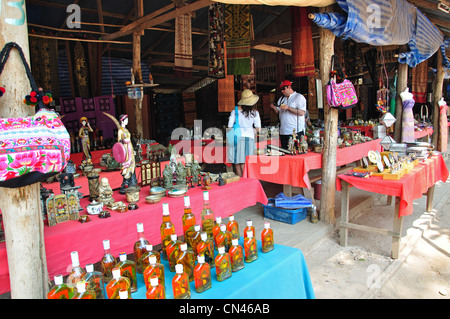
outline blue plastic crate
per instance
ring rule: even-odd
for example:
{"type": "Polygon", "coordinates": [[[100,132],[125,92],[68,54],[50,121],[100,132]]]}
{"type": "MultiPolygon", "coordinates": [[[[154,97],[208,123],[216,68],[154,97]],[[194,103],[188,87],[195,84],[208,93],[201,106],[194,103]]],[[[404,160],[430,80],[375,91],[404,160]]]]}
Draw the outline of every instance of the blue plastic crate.
{"type": "Polygon", "coordinates": [[[296,209],[284,209],[273,206],[275,205],[275,199],[269,197],[268,201],[268,205],[263,205],[265,218],[271,219],[290,224],[295,224],[301,221],[306,218],[308,209],[307,207],[296,209]]]}

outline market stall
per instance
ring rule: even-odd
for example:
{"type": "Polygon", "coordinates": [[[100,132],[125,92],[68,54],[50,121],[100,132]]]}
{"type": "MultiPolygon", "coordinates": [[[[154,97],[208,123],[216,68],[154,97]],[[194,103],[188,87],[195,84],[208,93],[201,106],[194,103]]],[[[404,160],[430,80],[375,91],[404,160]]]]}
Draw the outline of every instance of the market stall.
{"type": "MultiPolygon", "coordinates": [[[[129,211],[122,213],[111,211],[111,217],[102,219],[94,215],[89,215],[90,221],[84,224],[74,220],[63,222],[51,227],[45,224],[44,231],[48,272],[51,279],[58,274],[67,275],[71,265],[70,256],[71,251],[78,251],[80,262],[83,265],[100,261],[103,255],[102,241],[109,238],[111,245],[111,253],[117,256],[122,252],[132,253],[137,234],[135,225],[141,221],[144,225],[146,239],[153,245],[157,245],[161,242],[160,227],[162,220],[162,203],[169,203],[171,220],[178,236],[182,236],[182,217],[184,205],[183,197],[175,198],[164,196],[158,204],[146,204],[145,197],[149,195],[149,188],[141,189],[140,197],[137,210],[129,211]]],[[[267,204],[267,198],[259,180],[242,178],[240,180],[223,186],[213,183],[209,193],[211,208],[216,216],[227,217],[245,208],[259,203],[267,204]]],[[[5,242],[0,244],[0,294],[9,291],[9,274],[5,242]]],[[[200,222],[200,213],[203,206],[202,187],[197,187],[188,190],[187,194],[190,198],[191,207],[196,219],[200,222]]],[[[90,201],[86,196],[79,202],[84,209],[79,215],[86,215],[86,208],[90,201]]],[[[114,191],[113,197],[117,201],[126,202],[126,196],[114,191]]]]}
{"type": "Polygon", "coordinates": [[[402,232],[403,217],[412,214],[413,210],[413,200],[421,198],[425,192],[427,195],[427,210],[431,210],[434,190],[434,185],[439,181],[445,182],[450,175],[441,154],[434,155],[419,163],[405,175],[398,179],[386,179],[381,175],[368,177],[364,178],[343,174],[338,175],[337,182],[337,189],[342,191],[341,212],[341,219],[339,225],[341,232],[341,245],[345,246],[348,242],[348,229],[355,229],[372,232],[380,233],[384,235],[392,236],[391,258],[399,258],[399,245],[402,232]],[[393,230],[388,230],[349,223],[349,191],[351,187],[355,187],[359,189],[375,193],[396,197],[393,219],[393,230]]]}
{"type": "MultiPolygon", "coordinates": [[[[243,177],[253,178],[277,184],[287,185],[294,187],[311,188],[309,172],[311,170],[322,168],[322,153],[316,153],[311,151],[305,154],[299,155],[270,156],[262,155],[247,156],[243,177]]],[[[341,166],[346,165],[359,160],[371,150],[381,150],[380,139],[376,139],[371,141],[337,149],[336,165],[341,166]]]]}

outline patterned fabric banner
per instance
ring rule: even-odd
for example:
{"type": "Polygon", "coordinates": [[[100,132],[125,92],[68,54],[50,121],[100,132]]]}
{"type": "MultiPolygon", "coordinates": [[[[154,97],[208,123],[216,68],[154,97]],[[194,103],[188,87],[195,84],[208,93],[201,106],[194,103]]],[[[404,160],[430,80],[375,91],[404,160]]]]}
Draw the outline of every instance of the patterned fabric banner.
{"type": "Polygon", "coordinates": [[[224,36],[225,38],[224,29],[224,5],[220,3],[215,3],[209,6],[209,55],[208,76],[218,78],[224,78],[226,73],[225,67],[224,36]]]}
{"type": "MultiPolygon", "coordinates": [[[[226,73],[225,78],[217,80],[218,90],[218,112],[231,112],[234,108],[235,104],[234,83],[234,75],[227,75],[226,73]]],[[[227,62],[228,64],[227,55],[227,43],[225,40],[224,44],[225,70],[227,70],[227,62]]]]}
{"type": "Polygon", "coordinates": [[[304,7],[291,7],[292,46],[292,74],[294,77],[311,76],[315,76],[314,55],[314,50],[312,36],[311,23],[308,17],[308,8],[304,7]]]}
{"type": "Polygon", "coordinates": [[[413,95],[416,103],[426,103],[427,91],[428,69],[428,60],[425,60],[417,65],[416,67],[412,68],[412,88],[411,92],[413,95]]]}
{"type": "Polygon", "coordinates": [[[251,37],[250,28],[250,5],[233,5],[225,4],[225,38],[227,42],[227,75],[249,75],[251,70],[250,63],[250,35],[251,37]]]}
{"type": "Polygon", "coordinates": [[[192,55],[192,44],[191,21],[191,17],[188,13],[184,15],[178,16],[175,19],[175,50],[174,65],[175,75],[178,77],[187,78],[192,77],[192,70],[193,66],[192,55]]]}

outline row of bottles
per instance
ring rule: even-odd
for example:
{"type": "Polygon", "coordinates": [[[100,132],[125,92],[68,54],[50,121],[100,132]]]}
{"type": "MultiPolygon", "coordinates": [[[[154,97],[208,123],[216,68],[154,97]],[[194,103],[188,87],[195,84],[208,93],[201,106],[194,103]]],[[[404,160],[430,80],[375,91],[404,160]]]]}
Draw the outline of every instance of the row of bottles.
{"type": "MultiPolygon", "coordinates": [[[[169,264],[169,270],[176,273],[172,285],[175,298],[190,298],[188,290],[190,282],[194,281],[197,293],[211,288],[211,268],[216,267],[217,280],[222,281],[231,277],[231,273],[244,268],[244,262],[252,262],[258,258],[256,241],[254,237],[255,229],[252,225],[252,221],[248,219],[244,232],[244,243],[243,247],[239,245],[239,226],[233,216],[229,216],[229,222],[223,225],[221,217],[214,218],[214,214],[209,203],[209,195],[206,190],[203,194],[204,203],[201,215],[201,223],[197,224],[195,216],[191,210],[189,196],[184,196],[184,213],[182,219],[184,242],[179,240],[171,221],[168,203],[163,203],[162,223],[160,227],[161,233],[161,252],[155,251],[144,235],[144,227],[142,223],[137,224],[138,238],[134,245],[133,250],[135,262],[128,260],[125,253],[119,254],[119,261],[111,254],[109,240],[103,240],[104,253],[101,262],[102,272],[93,271],[93,265],[86,265],[86,271],[80,266],[77,252],[72,252],[72,270],[67,279],[67,284],[62,284],[62,276],[55,276],[55,285],[48,295],[49,299],[66,298],[73,298],[80,292],[77,287],[77,283],[82,281],[85,286],[82,296],[93,295],[97,298],[121,298],[126,294],[127,298],[131,298],[131,293],[137,291],[136,273],[143,273],[148,298],[165,297],[164,267],[161,263],[161,259],[167,260],[169,264]],[[103,283],[107,283],[105,291],[103,283]]],[[[274,248],[273,232],[270,228],[270,223],[265,222],[264,229],[261,234],[262,252],[268,252],[274,248]]]]}

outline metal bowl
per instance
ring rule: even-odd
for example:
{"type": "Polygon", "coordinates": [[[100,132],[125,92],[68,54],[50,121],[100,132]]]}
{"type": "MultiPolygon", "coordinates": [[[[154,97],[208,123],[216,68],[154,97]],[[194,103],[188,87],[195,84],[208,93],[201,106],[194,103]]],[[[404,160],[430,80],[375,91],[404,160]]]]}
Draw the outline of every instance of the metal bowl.
{"type": "Polygon", "coordinates": [[[145,201],[150,204],[154,204],[160,202],[163,196],[159,195],[150,195],[145,197],[145,201]]]}
{"type": "Polygon", "coordinates": [[[166,189],[162,187],[154,186],[156,187],[151,187],[150,190],[150,194],[153,195],[165,196],[166,192],[166,189]]]}

